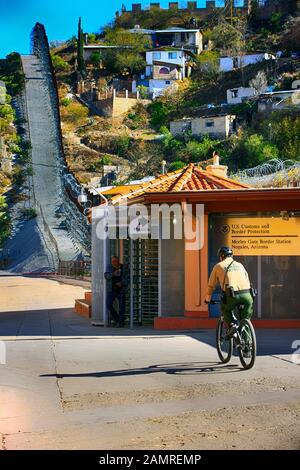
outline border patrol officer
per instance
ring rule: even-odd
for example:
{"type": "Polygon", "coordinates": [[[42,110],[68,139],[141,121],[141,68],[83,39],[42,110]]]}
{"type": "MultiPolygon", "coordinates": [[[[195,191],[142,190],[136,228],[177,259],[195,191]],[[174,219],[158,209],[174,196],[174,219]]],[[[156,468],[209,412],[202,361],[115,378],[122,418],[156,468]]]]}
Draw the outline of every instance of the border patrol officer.
{"type": "Polygon", "coordinates": [[[253,290],[251,286],[248,274],[243,265],[233,259],[233,252],[231,248],[223,246],[218,251],[219,263],[215,265],[209,277],[207,295],[205,300],[206,304],[210,302],[212,294],[218,284],[220,285],[222,290],[221,303],[221,310],[225,321],[229,327],[226,334],[227,339],[233,336],[237,329],[233,316],[233,311],[237,305],[241,305],[244,307],[240,311],[240,318],[243,319],[245,318],[250,319],[253,313],[253,290]]]}

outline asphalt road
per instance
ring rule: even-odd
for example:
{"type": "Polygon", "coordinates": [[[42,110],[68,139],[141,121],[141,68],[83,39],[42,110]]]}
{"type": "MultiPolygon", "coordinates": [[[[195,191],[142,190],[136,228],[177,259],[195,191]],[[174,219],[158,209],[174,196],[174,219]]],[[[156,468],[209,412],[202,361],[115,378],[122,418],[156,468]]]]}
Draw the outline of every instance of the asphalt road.
{"type": "Polygon", "coordinates": [[[300,330],[258,330],[258,354],[256,366],[250,371],[243,371],[236,356],[228,365],[219,364],[214,344],[214,332],[210,330],[171,332],[158,332],[151,329],[106,329],[91,326],[89,321],[71,312],[74,298],[83,296],[84,289],[78,286],[66,285],[49,279],[9,276],[0,278],[0,333],[6,347],[6,364],[0,365],[0,431],[3,449],[278,449],[300,449],[300,366],[292,361],[291,343],[300,337],[300,330]]]}

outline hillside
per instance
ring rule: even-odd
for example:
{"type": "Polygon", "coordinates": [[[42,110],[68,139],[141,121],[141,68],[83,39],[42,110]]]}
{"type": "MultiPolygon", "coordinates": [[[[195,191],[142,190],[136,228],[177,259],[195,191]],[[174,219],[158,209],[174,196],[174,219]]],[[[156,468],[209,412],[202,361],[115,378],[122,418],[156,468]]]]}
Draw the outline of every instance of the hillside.
{"type": "Polygon", "coordinates": [[[225,141],[207,138],[195,139],[188,135],[182,140],[171,136],[168,130],[170,120],[188,116],[196,116],[205,108],[214,106],[216,111],[226,103],[226,91],[233,88],[248,87],[261,73],[267,85],[275,89],[290,88],[292,81],[300,78],[300,61],[296,54],[291,54],[299,45],[299,16],[288,16],[286,9],[281,13],[270,13],[269,17],[262,20],[254,11],[246,23],[242,16],[232,25],[213,17],[197,24],[203,28],[203,38],[206,49],[198,58],[194,57],[191,77],[177,84],[177,89],[156,99],[149,105],[140,105],[118,118],[100,117],[89,97],[94,86],[101,93],[118,83],[130,90],[134,67],[141,67],[140,60],[148,49],[146,38],[141,35],[140,40],[145,44],[138,47],[132,36],[127,34],[126,29],[138,24],[140,28],[187,26],[187,14],[175,15],[171,12],[157,11],[153,8],[152,12],[140,12],[137,18],[125,11],[108,27],[103,28],[100,34],[90,32],[86,37],[89,44],[113,44],[119,47],[130,41],[131,52],[120,49],[117,53],[95,54],[79,68],[78,41],[72,40],[51,51],[60,91],[62,126],[67,161],[70,169],[80,182],[97,181],[105,185],[104,166],[111,165],[118,167],[117,183],[159,172],[162,160],[167,160],[170,170],[190,161],[205,161],[210,158],[213,150],[217,150],[233,171],[255,165],[273,157],[299,159],[300,152],[296,136],[289,136],[292,140],[287,151],[280,142],[276,132],[278,121],[286,123],[287,133],[293,120],[297,129],[299,116],[295,109],[266,117],[266,123],[256,117],[256,102],[226,108],[229,112],[239,115],[239,134],[225,141]],[[276,60],[267,60],[225,73],[217,73],[216,64],[220,55],[249,54],[256,51],[263,51],[274,54],[281,51],[276,60]],[[89,91],[84,94],[84,101],[78,98],[78,88],[82,80],[89,91]],[[274,123],[271,143],[269,129],[274,123]],[[256,138],[255,152],[251,146],[256,138]],[[120,62],[120,68],[115,67],[120,62]]]}

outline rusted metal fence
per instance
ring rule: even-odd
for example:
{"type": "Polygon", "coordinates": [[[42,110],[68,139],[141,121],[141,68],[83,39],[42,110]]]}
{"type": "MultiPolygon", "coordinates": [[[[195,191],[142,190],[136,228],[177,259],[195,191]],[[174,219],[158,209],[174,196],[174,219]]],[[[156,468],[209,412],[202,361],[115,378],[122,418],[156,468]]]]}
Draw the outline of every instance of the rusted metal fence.
{"type": "Polygon", "coordinates": [[[89,260],[80,260],[76,261],[60,261],[59,264],[58,271],[58,275],[70,277],[78,279],[83,279],[92,277],[91,276],[91,261],[89,260]]]}

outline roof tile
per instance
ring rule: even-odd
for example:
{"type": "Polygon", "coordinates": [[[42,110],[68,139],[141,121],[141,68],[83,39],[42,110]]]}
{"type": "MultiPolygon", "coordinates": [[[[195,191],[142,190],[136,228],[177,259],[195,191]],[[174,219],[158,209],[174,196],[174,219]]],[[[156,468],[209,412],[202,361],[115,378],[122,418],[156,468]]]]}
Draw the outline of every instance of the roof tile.
{"type": "MultiPolygon", "coordinates": [[[[229,178],[215,175],[210,171],[204,170],[200,167],[191,163],[185,167],[185,168],[168,173],[148,182],[134,186],[129,186],[127,191],[125,186],[121,186],[118,195],[115,190],[111,199],[112,203],[116,204],[122,201],[150,193],[160,193],[164,192],[173,193],[184,191],[199,191],[233,189],[247,189],[249,186],[229,178]]],[[[105,193],[109,196],[109,190],[105,193]]]]}

